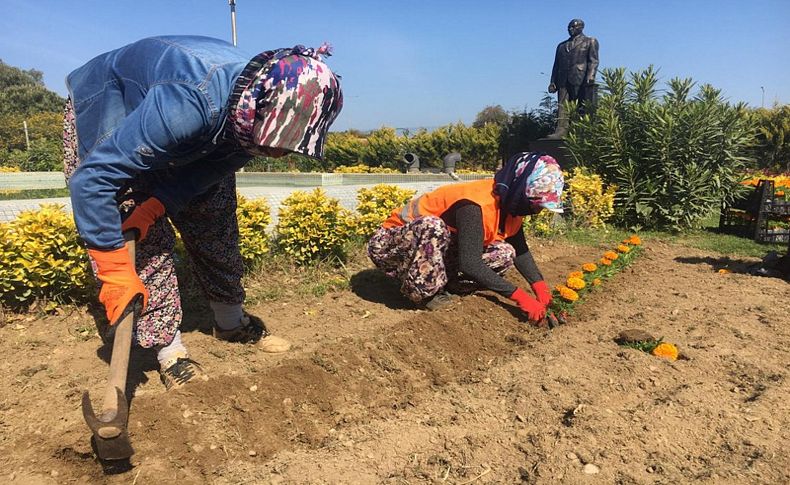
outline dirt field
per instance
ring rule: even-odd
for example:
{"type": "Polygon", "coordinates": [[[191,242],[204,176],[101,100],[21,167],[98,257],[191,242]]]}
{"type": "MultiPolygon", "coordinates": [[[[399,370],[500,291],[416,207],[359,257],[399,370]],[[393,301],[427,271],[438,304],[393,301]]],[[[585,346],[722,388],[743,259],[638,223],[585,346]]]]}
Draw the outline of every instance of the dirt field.
{"type": "MultiPolygon", "coordinates": [[[[150,353],[134,352],[130,433],[136,452],[131,470],[107,477],[93,458],[79,403],[84,389],[100,397],[106,372],[98,337],[84,337],[93,320],[80,312],[43,319],[8,319],[0,329],[0,482],[5,483],[397,483],[790,483],[790,349],[789,283],[737,273],[754,261],[734,260],[688,248],[648,242],[644,256],[584,302],[569,325],[548,331],[521,324],[511,306],[487,293],[466,297],[450,309],[433,313],[413,310],[398,299],[397,288],[370,269],[352,278],[352,289],[318,298],[280,300],[249,308],[296,345],[293,351],[277,358],[256,353],[253,348],[220,343],[205,333],[211,322],[206,313],[195,314],[184,340],[212,378],[165,394],[150,353]],[[685,358],[674,363],[616,345],[612,339],[625,328],[641,328],[678,345],[685,358]],[[716,273],[727,264],[734,274],[716,273]]],[[[598,258],[603,249],[558,244],[533,248],[550,283],[556,283],[586,260],[598,258]]]]}

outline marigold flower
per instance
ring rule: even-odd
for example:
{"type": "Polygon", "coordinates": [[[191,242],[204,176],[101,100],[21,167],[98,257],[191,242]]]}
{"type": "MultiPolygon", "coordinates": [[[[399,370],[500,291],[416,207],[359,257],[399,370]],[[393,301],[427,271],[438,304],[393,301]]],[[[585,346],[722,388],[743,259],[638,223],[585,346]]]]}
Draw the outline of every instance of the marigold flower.
{"type": "Polygon", "coordinates": [[[574,277],[569,277],[566,282],[567,287],[568,287],[574,290],[579,290],[583,289],[586,285],[583,279],[582,278],[574,277]]]}
{"type": "Polygon", "coordinates": [[[619,256],[616,252],[612,251],[606,251],[608,252],[604,253],[604,258],[608,259],[612,261],[616,260],[619,256]]]}
{"type": "Polygon", "coordinates": [[[617,251],[621,252],[622,253],[628,253],[631,249],[631,248],[625,245],[622,244],[617,247],[617,251]]]}
{"type": "Polygon", "coordinates": [[[557,288],[559,292],[561,297],[567,301],[572,302],[578,301],[579,297],[578,293],[572,289],[565,286],[558,286],[557,288]]]}
{"type": "Polygon", "coordinates": [[[641,245],[642,242],[641,241],[640,237],[637,235],[632,235],[629,239],[629,243],[633,245],[641,245]]]}
{"type": "Polygon", "coordinates": [[[601,283],[601,279],[599,278],[595,278],[592,283],[593,286],[599,286],[601,283]]]}
{"type": "Polygon", "coordinates": [[[583,273],[579,271],[575,271],[570,273],[569,272],[568,278],[574,278],[583,279],[583,273]]]}
{"type": "Polygon", "coordinates": [[[720,274],[728,274],[732,272],[731,270],[724,268],[723,269],[719,269],[718,272],[720,274]]]}
{"type": "Polygon", "coordinates": [[[655,356],[666,358],[672,361],[677,360],[679,353],[678,349],[674,344],[668,343],[661,343],[655,347],[651,353],[655,356]]]}
{"type": "Polygon", "coordinates": [[[605,258],[601,258],[599,262],[603,265],[606,266],[610,266],[612,263],[613,262],[609,259],[605,258]]]}
{"type": "Polygon", "coordinates": [[[594,263],[586,263],[582,265],[582,268],[584,272],[593,272],[597,270],[597,265],[594,263]]]}

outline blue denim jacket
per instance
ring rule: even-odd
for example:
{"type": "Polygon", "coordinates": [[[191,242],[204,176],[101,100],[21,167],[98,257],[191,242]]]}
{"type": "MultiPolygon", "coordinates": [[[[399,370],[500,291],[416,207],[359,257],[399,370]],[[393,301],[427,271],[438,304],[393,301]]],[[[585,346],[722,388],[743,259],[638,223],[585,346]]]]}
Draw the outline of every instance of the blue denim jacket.
{"type": "Polygon", "coordinates": [[[81,236],[90,248],[113,249],[122,247],[121,224],[116,198],[132,181],[142,177],[170,214],[177,214],[189,201],[244,165],[251,157],[239,151],[222,150],[223,156],[213,156],[226,118],[227,102],[237,78],[251,58],[224,41],[199,36],[165,36],[144,39],[116,50],[100,55],[67,76],[67,86],[74,106],[80,164],[69,182],[75,222],[81,236]]]}

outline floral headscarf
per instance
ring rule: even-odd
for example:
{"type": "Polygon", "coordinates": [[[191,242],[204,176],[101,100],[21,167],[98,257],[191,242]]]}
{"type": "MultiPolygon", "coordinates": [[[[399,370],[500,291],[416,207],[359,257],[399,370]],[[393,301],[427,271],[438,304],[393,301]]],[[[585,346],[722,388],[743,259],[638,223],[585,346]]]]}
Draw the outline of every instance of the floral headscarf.
{"type": "Polygon", "coordinates": [[[307,48],[300,45],[291,48],[263,52],[251,60],[242,72],[237,81],[229,102],[229,128],[243,149],[252,155],[266,155],[266,148],[282,149],[310,157],[321,159],[328,129],[342,108],[342,94],[339,79],[321,59],[321,55],[331,55],[331,46],[324,44],[319,49],[307,48]]]}
{"type": "Polygon", "coordinates": [[[500,229],[504,230],[504,220],[507,215],[523,215],[531,213],[536,213],[543,209],[561,213],[562,209],[561,197],[564,186],[564,180],[560,166],[554,158],[544,153],[534,152],[521,152],[511,157],[495,175],[496,184],[494,191],[500,198],[501,212],[500,229]]]}

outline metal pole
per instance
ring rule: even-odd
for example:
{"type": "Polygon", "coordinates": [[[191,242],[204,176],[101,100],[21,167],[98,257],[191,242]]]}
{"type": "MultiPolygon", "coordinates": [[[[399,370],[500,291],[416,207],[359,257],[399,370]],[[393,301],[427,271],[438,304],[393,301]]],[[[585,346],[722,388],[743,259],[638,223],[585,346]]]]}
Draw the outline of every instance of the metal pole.
{"type": "Polygon", "coordinates": [[[236,19],[236,5],[235,0],[228,0],[229,2],[231,14],[232,39],[233,46],[237,46],[237,42],[236,19]]]}
{"type": "Polygon", "coordinates": [[[761,104],[761,108],[764,108],[764,95],[765,93],[764,86],[761,86],[762,95],[761,104]]]}
{"type": "Polygon", "coordinates": [[[23,120],[23,124],[25,135],[26,144],[26,148],[29,152],[30,148],[30,143],[28,130],[28,126],[26,120],[23,120]]]}

